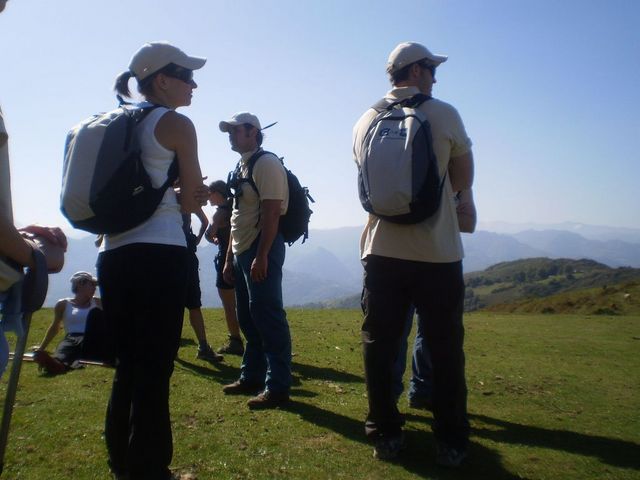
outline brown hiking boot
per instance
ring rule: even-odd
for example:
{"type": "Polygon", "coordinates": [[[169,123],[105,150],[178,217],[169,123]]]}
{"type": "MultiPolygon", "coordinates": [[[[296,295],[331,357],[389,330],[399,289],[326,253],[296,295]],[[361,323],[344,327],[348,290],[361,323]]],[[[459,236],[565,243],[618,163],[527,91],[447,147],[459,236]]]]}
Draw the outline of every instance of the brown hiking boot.
{"type": "Polygon", "coordinates": [[[273,392],[269,390],[265,390],[256,396],[247,401],[247,404],[250,409],[272,409],[280,407],[286,404],[289,400],[289,394],[286,392],[273,392]]]}
{"type": "Polygon", "coordinates": [[[234,382],[223,387],[223,392],[228,395],[254,395],[259,392],[264,388],[264,385],[240,380],[234,382]]]}
{"type": "Polygon", "coordinates": [[[241,356],[244,354],[244,347],[243,342],[241,338],[229,335],[227,343],[217,350],[217,353],[222,354],[238,355],[241,356]]]}

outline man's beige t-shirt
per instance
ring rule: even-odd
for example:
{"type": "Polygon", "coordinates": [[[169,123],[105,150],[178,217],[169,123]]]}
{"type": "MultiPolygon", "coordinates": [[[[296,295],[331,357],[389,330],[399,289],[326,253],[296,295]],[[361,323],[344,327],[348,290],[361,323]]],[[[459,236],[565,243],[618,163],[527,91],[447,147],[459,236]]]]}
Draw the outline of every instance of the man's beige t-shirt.
{"type": "MultiPolygon", "coordinates": [[[[281,200],[281,216],[287,212],[289,197],[287,178],[282,162],[274,154],[266,153],[256,161],[253,171],[253,180],[260,194],[260,197],[249,183],[244,181],[241,185],[242,194],[234,203],[234,207],[231,219],[231,237],[233,254],[237,255],[249,249],[259,234],[260,210],[260,200],[281,200]]],[[[256,150],[242,154],[240,162],[241,166],[241,176],[245,179],[248,175],[248,161],[256,150]]]]}
{"type": "MultiPolygon", "coordinates": [[[[400,259],[437,263],[446,263],[458,261],[463,258],[463,249],[457,219],[453,191],[447,174],[444,185],[440,208],[433,216],[417,224],[406,225],[396,224],[383,220],[373,215],[369,216],[361,237],[360,252],[362,259],[371,254],[400,259]]],[[[430,123],[434,149],[438,162],[441,178],[447,172],[450,158],[462,155],[470,151],[471,143],[458,112],[453,106],[436,99],[432,99],[423,103],[419,108],[426,116],[430,123]]],[[[370,108],[358,121],[354,127],[353,136],[354,159],[361,158],[359,154],[366,133],[377,112],[370,108]]],[[[385,97],[393,101],[410,97],[421,92],[415,87],[399,87],[391,90],[385,97]]]]}

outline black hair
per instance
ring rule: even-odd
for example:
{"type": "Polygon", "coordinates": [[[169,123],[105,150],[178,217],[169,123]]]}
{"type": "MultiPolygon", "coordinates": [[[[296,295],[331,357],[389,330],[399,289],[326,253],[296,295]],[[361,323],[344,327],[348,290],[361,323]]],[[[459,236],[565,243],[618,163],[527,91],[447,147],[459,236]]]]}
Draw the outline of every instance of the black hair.
{"type": "Polygon", "coordinates": [[[432,66],[426,59],[422,59],[405,66],[398,70],[394,72],[388,72],[392,85],[396,85],[401,82],[408,80],[410,74],[410,70],[413,65],[417,64],[424,68],[427,65],[432,66]]]}
{"type": "Polygon", "coordinates": [[[214,193],[217,192],[224,196],[226,198],[229,196],[228,192],[228,188],[226,182],[222,180],[217,180],[212,182],[211,182],[208,187],[210,193],[214,193]]]}
{"type": "MultiPolygon", "coordinates": [[[[153,93],[152,88],[153,81],[156,76],[161,73],[171,76],[175,75],[177,71],[187,70],[173,63],[170,63],[149,75],[142,80],[138,80],[138,92],[143,95],[146,96],[153,93]]],[[[127,70],[120,74],[116,79],[114,89],[120,96],[132,98],[128,84],[130,79],[135,76],[131,71],[127,70]]]]}
{"type": "Polygon", "coordinates": [[[245,130],[248,130],[253,128],[257,130],[256,139],[257,145],[261,147],[264,137],[264,136],[261,130],[256,128],[255,126],[249,123],[243,123],[245,130]]]}
{"type": "Polygon", "coordinates": [[[116,93],[123,97],[131,98],[130,90],[128,84],[133,75],[129,70],[127,70],[118,75],[115,82],[114,89],[116,93]]]}
{"type": "Polygon", "coordinates": [[[408,80],[409,76],[409,72],[411,68],[416,62],[408,65],[394,72],[389,72],[390,80],[393,85],[396,85],[401,82],[408,80]]]}

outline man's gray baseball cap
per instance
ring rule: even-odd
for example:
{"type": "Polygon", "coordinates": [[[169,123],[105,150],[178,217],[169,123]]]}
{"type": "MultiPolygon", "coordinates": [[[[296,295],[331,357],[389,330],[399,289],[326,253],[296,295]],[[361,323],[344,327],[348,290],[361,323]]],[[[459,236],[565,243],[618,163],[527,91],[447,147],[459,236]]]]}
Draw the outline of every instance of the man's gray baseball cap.
{"type": "Polygon", "coordinates": [[[431,53],[424,45],[414,42],[403,42],[396,46],[389,56],[387,66],[387,73],[391,74],[409,65],[422,60],[426,60],[435,65],[438,65],[446,61],[448,57],[443,55],[438,55],[431,53]]]}

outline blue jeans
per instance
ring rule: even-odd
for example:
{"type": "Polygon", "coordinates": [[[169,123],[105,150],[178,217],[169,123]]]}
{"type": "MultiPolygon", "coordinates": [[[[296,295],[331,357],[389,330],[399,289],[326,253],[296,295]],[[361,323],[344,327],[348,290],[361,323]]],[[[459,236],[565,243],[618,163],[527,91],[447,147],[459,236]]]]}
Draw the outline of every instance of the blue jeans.
{"type": "Polygon", "coordinates": [[[259,238],[255,240],[249,249],[235,256],[235,287],[237,315],[240,327],[246,339],[245,350],[241,366],[240,381],[265,385],[265,389],[274,392],[288,392],[291,385],[291,337],[282,298],[282,268],[285,257],[285,247],[282,235],[278,234],[274,240],[268,255],[267,277],[262,282],[252,282],[250,274],[251,266],[256,254],[259,238]]]}
{"type": "MultiPolygon", "coordinates": [[[[412,366],[412,376],[409,385],[408,397],[410,400],[419,398],[430,399],[432,395],[432,369],[430,356],[424,333],[424,327],[422,319],[419,315],[417,321],[417,331],[413,347],[412,366]]],[[[415,310],[413,306],[407,316],[405,328],[401,341],[400,350],[397,360],[394,366],[394,383],[393,387],[396,398],[399,398],[404,389],[403,378],[406,367],[406,358],[408,347],[408,338],[411,332],[415,310]]]]}

